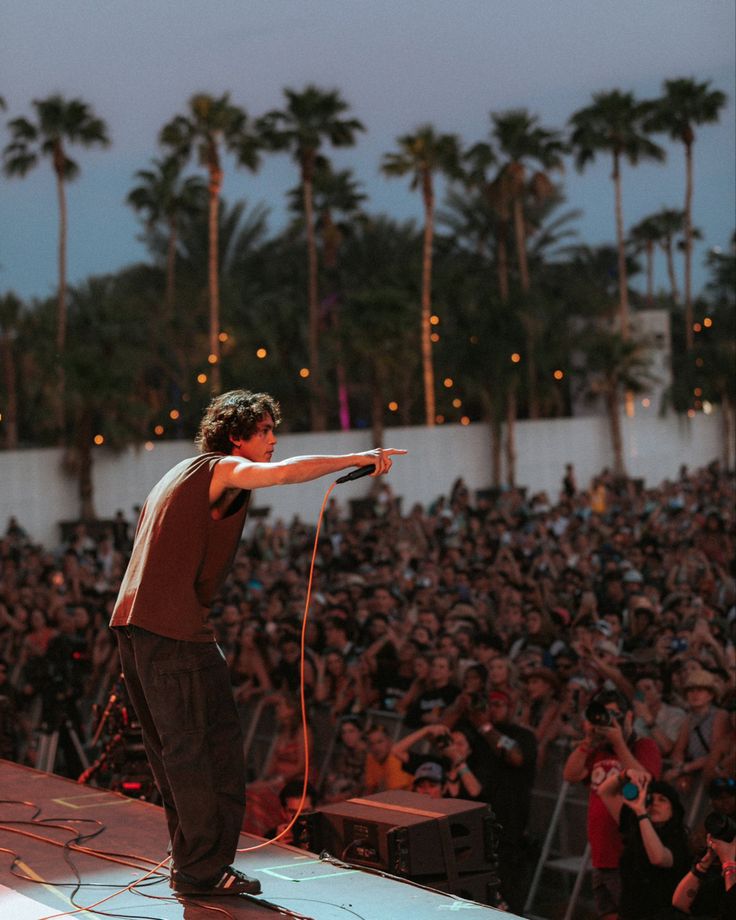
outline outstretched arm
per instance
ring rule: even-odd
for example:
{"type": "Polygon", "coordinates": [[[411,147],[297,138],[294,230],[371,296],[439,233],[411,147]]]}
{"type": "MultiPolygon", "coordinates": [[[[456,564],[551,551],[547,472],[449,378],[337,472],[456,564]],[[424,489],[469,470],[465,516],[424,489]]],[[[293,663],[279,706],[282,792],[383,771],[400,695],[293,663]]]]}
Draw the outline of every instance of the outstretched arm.
{"type": "Polygon", "coordinates": [[[303,483],[353,467],[359,467],[375,464],[376,470],[370,475],[377,476],[388,473],[392,464],[392,456],[407,454],[406,449],[377,449],[353,454],[300,456],[272,463],[255,462],[236,456],[224,457],[215,467],[211,482],[210,499],[214,504],[226,489],[249,490],[279,485],[303,483]]]}

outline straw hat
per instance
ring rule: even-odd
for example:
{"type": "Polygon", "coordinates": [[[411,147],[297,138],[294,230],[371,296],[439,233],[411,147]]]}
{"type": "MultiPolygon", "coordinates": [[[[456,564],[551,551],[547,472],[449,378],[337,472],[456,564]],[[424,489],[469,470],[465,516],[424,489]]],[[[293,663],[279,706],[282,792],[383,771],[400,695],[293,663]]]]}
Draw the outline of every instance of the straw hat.
{"type": "Polygon", "coordinates": [[[712,692],[714,696],[718,696],[719,686],[718,681],[714,674],[704,669],[700,669],[692,672],[688,677],[685,684],[685,690],[692,689],[706,689],[712,692]]]}

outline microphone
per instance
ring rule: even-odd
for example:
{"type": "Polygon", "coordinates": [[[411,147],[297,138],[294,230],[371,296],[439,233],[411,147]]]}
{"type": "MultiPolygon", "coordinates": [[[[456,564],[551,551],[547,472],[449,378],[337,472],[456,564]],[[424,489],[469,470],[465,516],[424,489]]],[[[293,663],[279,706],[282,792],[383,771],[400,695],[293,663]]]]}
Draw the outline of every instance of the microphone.
{"type": "Polygon", "coordinates": [[[337,479],[335,484],[340,484],[352,481],[368,475],[374,472],[376,468],[375,464],[364,465],[353,470],[349,473],[337,479]]]}

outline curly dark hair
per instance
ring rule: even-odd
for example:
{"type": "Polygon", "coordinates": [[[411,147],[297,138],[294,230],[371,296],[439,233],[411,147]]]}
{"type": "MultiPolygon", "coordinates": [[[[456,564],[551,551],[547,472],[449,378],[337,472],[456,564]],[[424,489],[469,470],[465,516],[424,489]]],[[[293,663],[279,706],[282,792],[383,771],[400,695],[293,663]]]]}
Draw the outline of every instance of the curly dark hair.
{"type": "Polygon", "coordinates": [[[279,403],[269,395],[243,390],[233,390],[216,397],[210,403],[203,417],[194,443],[201,452],[214,452],[231,454],[233,445],[230,437],[247,439],[255,433],[258,424],[266,414],[271,416],[276,427],[279,423],[281,418],[279,403]]]}

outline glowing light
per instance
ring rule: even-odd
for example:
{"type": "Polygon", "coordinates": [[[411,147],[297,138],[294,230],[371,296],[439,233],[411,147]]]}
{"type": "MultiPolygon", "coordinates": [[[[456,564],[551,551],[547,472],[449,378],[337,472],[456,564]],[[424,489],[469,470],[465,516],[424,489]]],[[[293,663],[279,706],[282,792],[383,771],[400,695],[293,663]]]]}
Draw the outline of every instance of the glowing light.
{"type": "Polygon", "coordinates": [[[698,333],[702,331],[702,327],[700,323],[694,323],[693,328],[694,332],[698,333]]]}
{"type": "Polygon", "coordinates": [[[553,376],[555,380],[562,380],[564,377],[564,373],[562,370],[558,369],[553,372],[553,376]]]}
{"type": "Polygon", "coordinates": [[[703,412],[707,415],[712,414],[713,410],[713,405],[709,401],[705,400],[703,402],[703,412]]]}
{"type": "Polygon", "coordinates": [[[93,440],[95,444],[99,446],[103,444],[105,439],[103,435],[102,434],[98,434],[96,435],[95,435],[93,440]]]}
{"type": "Polygon", "coordinates": [[[458,398],[455,398],[452,403],[453,407],[456,408],[460,408],[462,405],[462,400],[458,398]]]}
{"type": "Polygon", "coordinates": [[[439,414],[435,416],[435,420],[437,424],[443,424],[445,420],[445,419],[444,415],[439,414]]]}
{"type": "Polygon", "coordinates": [[[155,426],[154,431],[155,435],[161,436],[164,432],[164,427],[160,424],[155,426]]]}
{"type": "Polygon", "coordinates": [[[431,315],[430,318],[430,324],[435,326],[440,324],[440,319],[438,315],[431,315]]]}
{"type": "Polygon", "coordinates": [[[200,373],[197,377],[197,382],[201,384],[207,383],[208,377],[205,373],[200,373]]]}
{"type": "Polygon", "coordinates": [[[470,424],[470,418],[467,416],[462,416],[460,420],[461,424],[464,426],[466,426],[470,424]]]}
{"type": "Polygon", "coordinates": [[[697,398],[698,397],[702,396],[702,388],[698,387],[697,386],[694,390],[694,394],[697,398]]]}
{"type": "Polygon", "coordinates": [[[144,446],[146,451],[152,451],[154,448],[154,443],[150,441],[146,441],[144,446]]]}
{"type": "Polygon", "coordinates": [[[309,377],[310,373],[310,372],[309,368],[304,367],[300,369],[299,373],[300,377],[304,378],[305,379],[309,377]]]}
{"type": "Polygon", "coordinates": [[[651,403],[650,399],[645,397],[641,400],[641,404],[644,408],[648,408],[651,404],[651,403]]]}
{"type": "Polygon", "coordinates": [[[688,410],[687,414],[689,418],[691,418],[695,417],[696,413],[694,409],[692,409],[692,408],[688,410]]]}
{"type": "Polygon", "coordinates": [[[521,361],[521,357],[519,353],[512,353],[511,358],[512,363],[518,363],[521,361]]]}
{"type": "Polygon", "coordinates": [[[435,343],[440,341],[440,337],[438,333],[432,333],[430,336],[431,342],[435,343]]]}
{"type": "Polygon", "coordinates": [[[0,422],[2,422],[3,418],[3,416],[1,412],[0,413],[0,422]]]}
{"type": "Polygon", "coordinates": [[[180,414],[179,410],[175,409],[172,409],[169,414],[169,416],[172,420],[176,420],[180,418],[180,414]]]}
{"type": "Polygon", "coordinates": [[[257,349],[256,354],[257,358],[262,359],[263,359],[267,356],[267,352],[266,348],[262,347],[261,347],[257,349]]]}
{"type": "Polygon", "coordinates": [[[454,384],[454,382],[452,378],[448,377],[444,379],[443,383],[446,388],[451,388],[454,384]]]}
{"type": "Polygon", "coordinates": [[[218,359],[219,360],[217,355],[211,353],[211,354],[208,355],[208,360],[209,364],[213,365],[218,363],[218,359]]]}
{"type": "Polygon", "coordinates": [[[398,409],[398,404],[396,401],[392,401],[388,403],[388,409],[393,412],[396,412],[398,409]]]}
{"type": "Polygon", "coordinates": [[[227,341],[228,341],[229,337],[228,333],[223,331],[221,332],[220,332],[218,336],[218,340],[223,343],[227,341]]]}
{"type": "Polygon", "coordinates": [[[713,320],[709,317],[705,317],[703,321],[703,326],[707,328],[710,328],[713,324],[713,320]]]}

